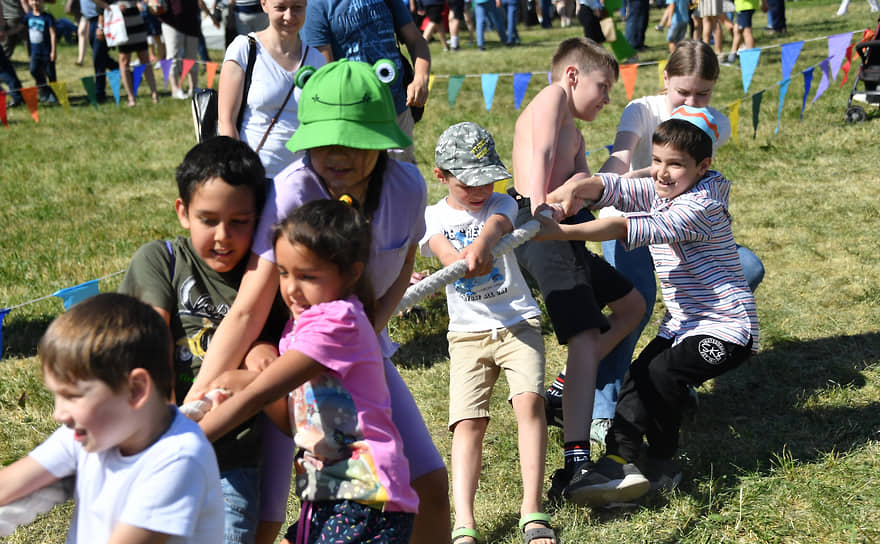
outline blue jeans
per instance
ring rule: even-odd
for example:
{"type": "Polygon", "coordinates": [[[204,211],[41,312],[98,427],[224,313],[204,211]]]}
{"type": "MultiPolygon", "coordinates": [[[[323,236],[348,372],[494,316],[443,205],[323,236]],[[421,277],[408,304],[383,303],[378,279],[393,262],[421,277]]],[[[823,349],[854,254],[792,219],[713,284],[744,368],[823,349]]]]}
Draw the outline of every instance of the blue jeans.
{"type": "Polygon", "coordinates": [[[506,25],[507,44],[519,43],[520,39],[516,27],[518,19],[518,3],[504,3],[503,6],[506,12],[507,26],[506,25]]]}
{"type": "Polygon", "coordinates": [[[221,471],[221,487],[224,497],[225,524],[224,539],[224,544],[254,544],[259,520],[259,469],[255,467],[243,467],[221,471]]]}
{"type": "MultiPolygon", "coordinates": [[[[633,358],[633,353],[642,332],[652,314],[657,291],[652,259],[648,247],[643,247],[626,250],[620,241],[604,241],[602,245],[603,257],[632,283],[635,289],[644,297],[646,304],[646,311],[638,326],[622,340],[613,351],[600,361],[597,373],[593,412],[593,419],[613,418],[623,378],[633,358]]],[[[764,278],[764,267],[759,258],[749,249],[738,245],[737,247],[745,277],[753,293],[764,278]]]]}
{"type": "Polygon", "coordinates": [[[18,103],[24,100],[20,92],[22,85],[17,75],[13,66],[7,57],[2,48],[0,48],[0,78],[6,85],[12,97],[13,102],[18,103]]]}
{"type": "Polygon", "coordinates": [[[552,28],[552,23],[550,15],[552,12],[552,5],[551,0],[541,0],[541,11],[542,17],[541,26],[544,28],[552,28]]]}
{"type": "Polygon", "coordinates": [[[44,56],[32,54],[30,59],[29,70],[34,79],[36,84],[41,87],[40,92],[42,95],[49,87],[42,87],[48,83],[57,81],[56,75],[55,62],[51,61],[48,55],[44,56]]]}
{"type": "Polygon", "coordinates": [[[484,37],[486,18],[490,19],[493,25],[497,30],[502,43],[506,43],[507,39],[504,30],[504,21],[499,10],[495,6],[494,2],[490,1],[483,3],[475,3],[474,6],[476,18],[475,24],[477,37],[476,38],[478,47],[484,47],[485,43],[484,37]]]}
{"type": "Polygon", "coordinates": [[[627,41],[632,47],[637,49],[645,46],[645,32],[648,26],[649,8],[650,7],[649,0],[628,0],[626,21],[625,26],[625,37],[627,41]]]}
{"type": "Polygon", "coordinates": [[[95,81],[96,97],[100,102],[106,98],[106,71],[118,69],[118,63],[109,56],[109,49],[104,39],[100,40],[96,39],[96,32],[99,18],[95,17],[89,20],[88,36],[93,52],[93,63],[95,75],[95,81]]]}

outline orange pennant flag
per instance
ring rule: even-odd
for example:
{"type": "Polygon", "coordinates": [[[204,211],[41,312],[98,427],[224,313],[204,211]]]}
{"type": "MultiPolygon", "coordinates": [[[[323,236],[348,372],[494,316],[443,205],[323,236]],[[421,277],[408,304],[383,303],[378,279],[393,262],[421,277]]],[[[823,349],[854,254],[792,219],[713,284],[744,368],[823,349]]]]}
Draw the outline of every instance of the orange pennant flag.
{"type": "Polygon", "coordinates": [[[667,62],[667,58],[662,60],[658,61],[658,89],[662,90],[665,86],[664,78],[667,62]]]}
{"type": "Polygon", "coordinates": [[[180,77],[180,81],[184,80],[189,72],[193,67],[196,62],[192,59],[182,59],[182,72],[180,77]]]}
{"type": "Polygon", "coordinates": [[[69,114],[70,112],[69,100],[66,83],[65,81],[60,81],[56,82],[51,82],[50,86],[58,99],[60,104],[63,106],[66,113],[69,114]]]}
{"type": "Polygon", "coordinates": [[[215,62],[206,62],[207,86],[208,88],[212,88],[214,80],[219,64],[215,62]]]}
{"type": "Polygon", "coordinates": [[[631,100],[633,95],[637,76],[637,64],[625,64],[620,66],[619,70],[620,72],[620,78],[622,81],[626,92],[627,100],[631,100]]]}
{"type": "Polygon", "coordinates": [[[841,88],[847,82],[852,60],[853,44],[850,44],[847,49],[845,56],[846,60],[844,64],[842,65],[841,70],[844,74],[840,86],[841,88]]]}
{"type": "Polygon", "coordinates": [[[37,87],[30,87],[26,88],[22,88],[20,91],[27,107],[31,115],[35,122],[39,122],[38,111],[38,91],[37,87]]]}

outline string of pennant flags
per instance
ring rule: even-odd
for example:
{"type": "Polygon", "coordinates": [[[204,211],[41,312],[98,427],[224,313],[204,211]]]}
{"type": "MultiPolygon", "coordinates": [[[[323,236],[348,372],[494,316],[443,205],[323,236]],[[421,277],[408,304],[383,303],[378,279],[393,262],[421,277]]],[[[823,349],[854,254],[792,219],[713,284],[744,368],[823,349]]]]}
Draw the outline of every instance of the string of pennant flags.
{"type": "MultiPolygon", "coordinates": [[[[778,86],[780,90],[775,133],[780,129],[782,108],[788,91],[794,66],[806,41],[828,40],[828,56],[820,62],[801,71],[804,87],[800,110],[801,121],[811,89],[815,68],[819,66],[822,76],[810,103],[816,103],[842,71],[841,87],[846,83],[851,66],[853,46],[851,42],[855,31],[801,41],[739,51],[744,93],[748,93],[752,78],[758,66],[762,50],[781,47],[782,79],[775,84],[727,105],[727,113],[731,123],[733,140],[738,141],[738,127],[741,104],[751,97],[753,137],[756,135],[763,96],[767,90],[778,86]]],[[[465,79],[479,77],[486,110],[491,110],[499,77],[513,77],[514,109],[519,109],[533,75],[546,74],[549,82],[550,73],[541,71],[517,73],[493,73],[458,75],[429,75],[429,91],[438,79],[448,79],[448,104],[453,108],[465,79]]],[[[99,293],[99,282],[123,273],[119,271],[16,305],[0,309],[0,357],[3,349],[3,322],[10,311],[54,297],[62,299],[65,311],[80,301],[99,293]]],[[[639,66],[657,65],[659,83],[662,88],[666,61],[662,60],[656,63],[626,64],[620,66],[620,75],[628,100],[632,98],[639,66]]],[[[37,107],[37,87],[21,88],[22,95],[35,122],[39,122],[37,107]]],[[[69,101],[66,82],[62,81],[50,84],[61,103],[69,113],[69,101]]],[[[94,75],[80,79],[91,104],[97,106],[94,75]]],[[[106,74],[118,106],[120,98],[120,75],[117,69],[106,74]]],[[[138,65],[133,68],[133,88],[135,95],[144,72],[149,65],[138,65]]],[[[207,62],[208,87],[212,87],[219,63],[207,62]]],[[[5,93],[0,89],[0,119],[8,129],[6,116],[5,93]]],[[[164,60],[159,62],[165,79],[166,88],[172,61],[164,60]]],[[[183,60],[183,77],[194,67],[196,61],[183,60]]],[[[588,154],[603,150],[611,153],[612,145],[606,145],[586,152],[588,154]]]]}

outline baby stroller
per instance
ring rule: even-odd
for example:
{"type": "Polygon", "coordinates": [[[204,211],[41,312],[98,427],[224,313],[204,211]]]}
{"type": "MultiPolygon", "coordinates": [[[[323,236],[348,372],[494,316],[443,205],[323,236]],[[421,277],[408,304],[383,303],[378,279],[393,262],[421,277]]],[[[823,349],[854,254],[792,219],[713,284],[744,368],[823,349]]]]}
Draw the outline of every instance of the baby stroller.
{"type": "Polygon", "coordinates": [[[880,19],[872,37],[868,36],[856,45],[855,49],[862,61],[858,74],[855,79],[849,99],[845,116],[847,122],[852,123],[860,122],[866,120],[866,111],[862,106],[853,105],[853,101],[880,107],[880,63],[880,19]],[[858,92],[860,82],[864,87],[864,91],[858,92]]]}

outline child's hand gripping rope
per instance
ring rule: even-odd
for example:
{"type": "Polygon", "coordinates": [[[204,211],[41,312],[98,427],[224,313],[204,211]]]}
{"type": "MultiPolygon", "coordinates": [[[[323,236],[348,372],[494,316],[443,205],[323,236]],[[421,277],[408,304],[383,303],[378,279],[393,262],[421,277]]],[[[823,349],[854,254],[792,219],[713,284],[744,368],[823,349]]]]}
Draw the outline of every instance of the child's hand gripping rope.
{"type": "Polygon", "coordinates": [[[192,420],[196,422],[200,421],[214,406],[218,405],[232,395],[231,391],[224,389],[213,389],[207,393],[200,399],[181,405],[179,408],[182,413],[192,420]]]}
{"type": "MultiPolygon", "coordinates": [[[[467,262],[463,259],[457,261],[409,287],[404,294],[394,313],[396,314],[405,310],[450,283],[463,277],[467,271],[467,262]]],[[[542,226],[537,219],[532,219],[499,240],[492,252],[494,258],[507,253],[535,236],[542,226]]],[[[552,210],[546,209],[538,213],[548,217],[552,217],[552,210]]]]}

